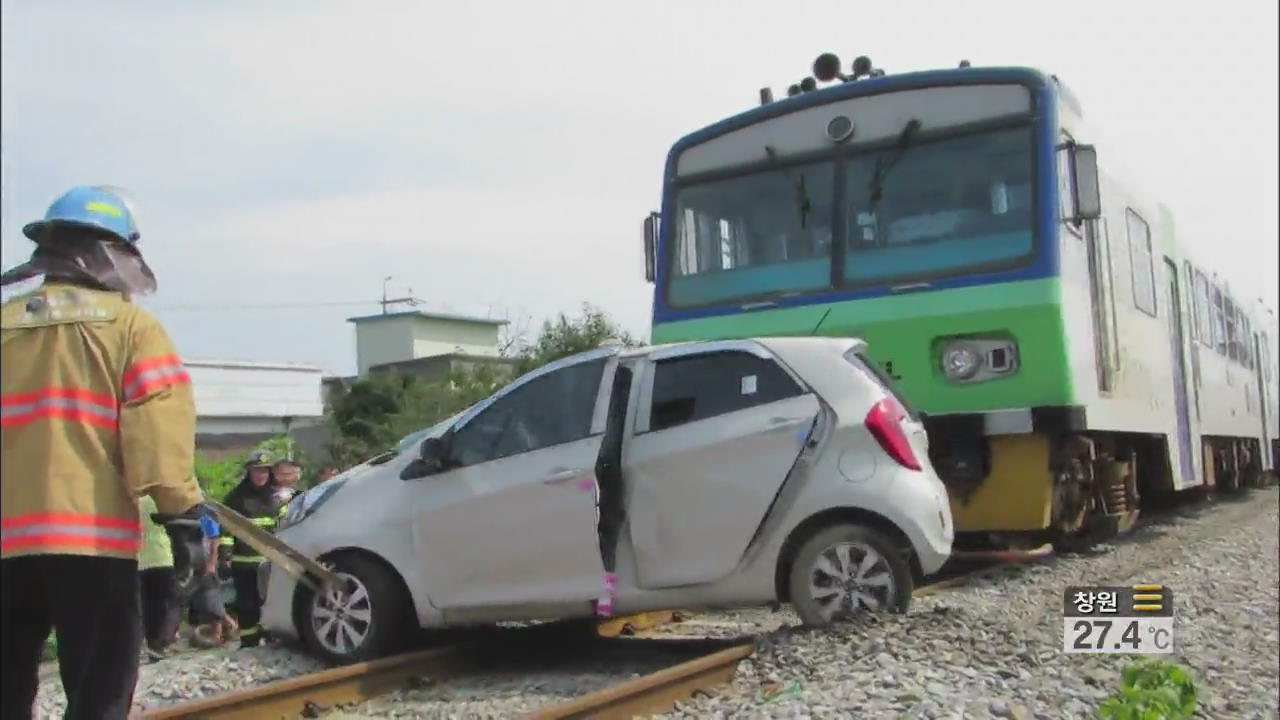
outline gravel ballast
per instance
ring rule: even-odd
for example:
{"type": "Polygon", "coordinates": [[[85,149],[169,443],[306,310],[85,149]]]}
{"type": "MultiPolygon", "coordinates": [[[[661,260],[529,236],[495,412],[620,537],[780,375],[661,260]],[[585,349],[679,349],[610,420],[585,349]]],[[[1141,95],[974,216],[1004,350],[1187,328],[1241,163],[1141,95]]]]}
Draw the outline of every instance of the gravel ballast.
{"type": "MultiPolygon", "coordinates": [[[[217,649],[183,653],[141,665],[134,696],[134,710],[144,711],[259,685],[324,669],[323,663],[304,654],[282,647],[263,647],[236,649],[217,649]]],[[[37,718],[62,718],[65,707],[65,699],[60,680],[55,671],[51,676],[42,679],[37,697],[37,718]]]]}
{"type": "MultiPolygon", "coordinates": [[[[907,616],[875,616],[823,630],[804,630],[790,609],[697,613],[684,622],[643,631],[642,636],[737,637],[761,633],[757,654],[743,662],[731,684],[681,704],[668,717],[691,718],[1075,718],[1096,717],[1097,704],[1119,687],[1121,668],[1139,657],[1124,655],[1067,655],[1061,651],[1061,597],[1067,585],[1163,583],[1175,593],[1175,654],[1164,657],[1191,667],[1200,696],[1200,718],[1278,718],[1280,639],[1277,523],[1280,519],[1280,492],[1267,488],[1147,523],[1131,536],[1092,555],[1052,558],[1034,565],[1005,568],[993,577],[915,600],[907,616]]],[[[516,717],[658,668],[652,657],[605,663],[567,659],[540,667],[516,668],[431,684],[374,700],[355,709],[330,711],[324,717],[516,717]]],[[[289,649],[273,647],[185,654],[142,666],[134,707],[152,708],[319,670],[321,663],[289,649]]],[[[65,700],[56,674],[41,681],[37,717],[60,717],[65,700]]]]}
{"type": "Polygon", "coordinates": [[[994,577],[915,601],[906,616],[875,616],[822,631],[786,627],[762,639],[757,654],[742,663],[733,682],[715,694],[679,705],[672,718],[995,718],[1044,719],[1097,717],[1097,705],[1119,688],[1121,668],[1140,657],[1127,655],[1070,655],[1062,652],[1062,593],[1070,585],[1161,583],[1173,589],[1175,600],[1175,652],[1164,658],[1190,667],[1199,693],[1200,718],[1276,718],[1280,688],[1280,605],[1277,528],[1280,500],[1276,488],[1266,488],[1144,525],[1128,538],[1088,556],[1066,556],[1027,566],[1006,568],[994,577]]]}

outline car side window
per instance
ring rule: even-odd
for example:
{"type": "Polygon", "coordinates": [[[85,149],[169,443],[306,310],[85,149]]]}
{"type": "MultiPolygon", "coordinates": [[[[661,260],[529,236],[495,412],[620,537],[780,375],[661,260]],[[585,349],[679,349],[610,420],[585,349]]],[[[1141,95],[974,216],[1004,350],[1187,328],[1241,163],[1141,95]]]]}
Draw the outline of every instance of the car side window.
{"type": "Polygon", "coordinates": [[[708,353],[660,360],[655,363],[650,424],[650,430],[657,431],[776,401],[803,394],[804,390],[775,362],[743,351],[717,351],[708,353]]]}
{"type": "Polygon", "coordinates": [[[605,358],[562,368],[531,380],[493,403],[453,436],[452,445],[454,459],[463,467],[578,440],[589,437],[605,358]]]}

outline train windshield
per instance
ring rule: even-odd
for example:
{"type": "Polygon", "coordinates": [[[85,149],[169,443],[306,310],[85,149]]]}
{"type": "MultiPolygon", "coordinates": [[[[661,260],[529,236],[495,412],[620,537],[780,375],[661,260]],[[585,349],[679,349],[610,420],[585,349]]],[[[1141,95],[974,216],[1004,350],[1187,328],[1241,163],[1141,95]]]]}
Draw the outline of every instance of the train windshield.
{"type": "Polygon", "coordinates": [[[1030,259],[1034,244],[1031,128],[1025,126],[929,140],[923,139],[851,155],[838,165],[834,160],[770,169],[690,185],[678,191],[667,297],[672,306],[686,307],[780,297],[831,289],[834,218],[841,214],[845,254],[839,286],[854,288],[918,282],[1009,267],[1030,259]],[[836,174],[844,172],[843,192],[836,198],[836,174]]]}

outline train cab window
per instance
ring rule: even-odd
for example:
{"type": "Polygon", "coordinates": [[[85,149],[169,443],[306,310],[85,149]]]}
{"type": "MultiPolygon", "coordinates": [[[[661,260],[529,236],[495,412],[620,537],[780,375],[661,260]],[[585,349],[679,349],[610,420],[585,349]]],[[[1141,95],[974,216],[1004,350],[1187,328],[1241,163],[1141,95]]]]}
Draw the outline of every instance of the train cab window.
{"type": "Polygon", "coordinates": [[[1126,214],[1132,271],[1134,305],[1140,310],[1154,317],[1157,313],[1152,244],[1149,226],[1133,209],[1127,209],[1126,214]]]}
{"type": "Polygon", "coordinates": [[[1202,344],[1209,347],[1214,347],[1214,338],[1209,287],[1203,273],[1195,271],[1195,312],[1200,329],[1199,338],[1202,344]]]}
{"type": "Polygon", "coordinates": [[[1212,297],[1212,302],[1214,337],[1214,346],[1216,351],[1220,354],[1227,355],[1227,340],[1226,323],[1223,305],[1223,297],[1221,291],[1216,286],[1211,289],[1212,297]]]}

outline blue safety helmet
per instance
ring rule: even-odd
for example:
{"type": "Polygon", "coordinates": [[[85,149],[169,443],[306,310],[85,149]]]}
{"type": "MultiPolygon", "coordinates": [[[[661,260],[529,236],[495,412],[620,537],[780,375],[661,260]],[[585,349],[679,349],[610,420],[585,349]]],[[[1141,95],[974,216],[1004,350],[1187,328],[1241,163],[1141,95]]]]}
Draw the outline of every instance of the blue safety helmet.
{"type": "Polygon", "coordinates": [[[39,242],[44,231],[48,228],[56,226],[66,226],[90,228],[106,232],[131,245],[136,244],[140,237],[133,209],[124,192],[119,189],[106,186],[79,186],[71,189],[51,204],[43,220],[33,222],[24,226],[23,233],[32,240],[39,242]]]}

